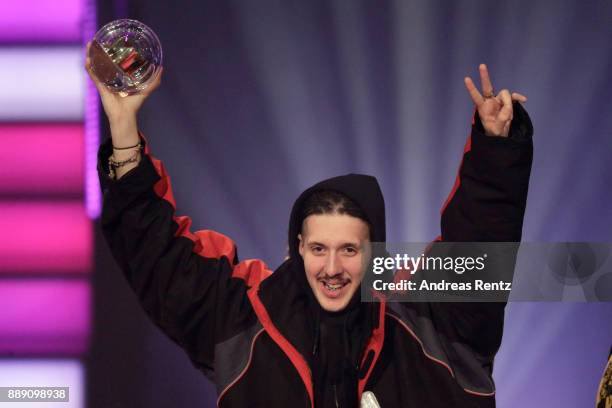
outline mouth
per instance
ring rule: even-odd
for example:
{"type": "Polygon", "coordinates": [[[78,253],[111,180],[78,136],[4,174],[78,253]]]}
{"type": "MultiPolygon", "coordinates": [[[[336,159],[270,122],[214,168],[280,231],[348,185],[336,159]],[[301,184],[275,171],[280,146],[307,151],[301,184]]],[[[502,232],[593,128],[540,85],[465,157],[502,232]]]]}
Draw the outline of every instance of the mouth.
{"type": "Polygon", "coordinates": [[[321,286],[322,292],[326,297],[333,299],[337,298],[342,297],[347,290],[350,281],[340,281],[342,282],[334,281],[328,281],[322,280],[318,282],[321,286]]]}

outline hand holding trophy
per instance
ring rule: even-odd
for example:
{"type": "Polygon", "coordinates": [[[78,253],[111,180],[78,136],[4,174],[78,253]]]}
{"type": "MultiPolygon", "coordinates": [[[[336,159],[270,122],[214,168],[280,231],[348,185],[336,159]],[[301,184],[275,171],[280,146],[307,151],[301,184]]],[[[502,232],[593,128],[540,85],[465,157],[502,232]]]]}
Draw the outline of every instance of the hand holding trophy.
{"type": "Polygon", "coordinates": [[[160,43],[154,32],[145,25],[135,20],[123,19],[108,23],[97,32],[92,41],[88,43],[85,67],[99,92],[105,112],[109,120],[113,149],[113,153],[109,160],[109,176],[119,178],[138,164],[142,147],[138,136],[137,115],[138,111],[146,99],[161,83],[162,65],[162,52],[160,43]]]}
{"type": "Polygon", "coordinates": [[[102,99],[103,106],[110,121],[135,115],[146,98],[160,83],[162,68],[162,49],[158,38],[151,29],[139,21],[127,19],[123,19],[110,22],[101,28],[87,46],[86,68],[90,76],[96,85],[102,99]]]}
{"type": "Polygon", "coordinates": [[[128,19],[121,19],[109,23],[102,27],[95,35],[92,43],[88,50],[88,56],[91,60],[93,72],[110,90],[125,96],[143,91],[150,83],[161,67],[162,59],[162,49],[159,39],[151,29],[139,21],[128,19]]]}

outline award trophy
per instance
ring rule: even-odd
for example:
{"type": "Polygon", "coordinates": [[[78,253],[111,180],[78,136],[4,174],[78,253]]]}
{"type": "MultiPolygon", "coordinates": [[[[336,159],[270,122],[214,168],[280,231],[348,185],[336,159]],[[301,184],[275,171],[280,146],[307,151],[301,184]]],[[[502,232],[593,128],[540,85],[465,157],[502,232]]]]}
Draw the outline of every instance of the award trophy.
{"type": "Polygon", "coordinates": [[[162,50],[160,42],[155,33],[144,24],[136,20],[126,19],[119,19],[111,22],[102,27],[95,35],[89,49],[89,56],[92,69],[98,79],[112,91],[122,96],[126,96],[138,93],[145,89],[156,76],[161,67],[162,61],[162,50]]]}

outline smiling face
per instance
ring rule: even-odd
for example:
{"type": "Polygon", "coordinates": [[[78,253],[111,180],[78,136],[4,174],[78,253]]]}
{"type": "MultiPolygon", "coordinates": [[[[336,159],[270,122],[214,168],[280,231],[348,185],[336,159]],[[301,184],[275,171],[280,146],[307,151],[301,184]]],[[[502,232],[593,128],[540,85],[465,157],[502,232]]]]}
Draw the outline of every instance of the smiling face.
{"type": "Polygon", "coordinates": [[[303,259],[307,280],[316,298],[323,309],[329,311],[339,311],[345,308],[358,288],[365,272],[365,266],[370,254],[369,229],[367,223],[360,219],[349,215],[333,213],[334,214],[317,214],[306,217],[302,225],[302,233],[298,235],[299,243],[299,252],[303,259]]]}

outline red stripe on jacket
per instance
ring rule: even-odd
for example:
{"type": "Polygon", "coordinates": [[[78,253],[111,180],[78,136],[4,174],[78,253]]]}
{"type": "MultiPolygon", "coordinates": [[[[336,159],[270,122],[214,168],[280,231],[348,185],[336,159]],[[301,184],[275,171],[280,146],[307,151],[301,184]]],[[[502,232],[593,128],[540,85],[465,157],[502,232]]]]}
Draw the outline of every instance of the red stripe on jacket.
{"type": "MultiPolygon", "coordinates": [[[[235,243],[228,237],[220,233],[210,230],[201,230],[194,233],[189,230],[193,222],[190,217],[173,215],[173,221],[177,223],[178,227],[174,237],[184,237],[189,239],[194,243],[193,252],[203,257],[218,259],[224,256],[228,259],[230,263],[233,263],[236,255],[235,243]]],[[[162,162],[154,157],[150,155],[148,146],[145,146],[145,153],[151,160],[158,174],[161,178],[155,183],[154,188],[155,194],[170,204],[176,212],[176,205],[169,176],[162,162]]]]}
{"type": "MultiPolygon", "coordinates": [[[[459,187],[461,183],[460,175],[461,169],[463,165],[463,158],[462,158],[455,180],[453,187],[447,198],[444,203],[440,211],[441,214],[443,214],[446,208],[454,196],[459,187]]],[[[464,155],[471,150],[471,134],[469,134],[464,147],[464,155]]]]}
{"type": "Polygon", "coordinates": [[[360,401],[366,385],[381,352],[383,346],[385,334],[385,320],[386,300],[375,292],[374,295],[379,298],[380,305],[379,312],[378,326],[374,329],[366,347],[361,364],[363,365],[368,355],[371,351],[374,352],[374,356],[366,374],[363,379],[359,379],[358,384],[358,401],[360,401]]]}
{"type": "MultiPolygon", "coordinates": [[[[459,187],[461,182],[460,177],[460,172],[463,165],[463,156],[461,162],[457,173],[456,178],[452,189],[444,203],[440,211],[441,214],[443,214],[446,208],[454,196],[459,187]]],[[[471,149],[471,132],[468,137],[464,146],[464,150],[463,155],[467,154],[471,149]]],[[[472,127],[476,122],[476,116],[479,112],[475,111],[472,117],[472,127]]]]}
{"type": "Polygon", "coordinates": [[[273,323],[267,311],[259,298],[258,293],[259,287],[257,284],[247,292],[257,316],[260,322],[274,342],[280,347],[290,360],[298,372],[305,386],[311,403],[311,407],[314,408],[314,401],[312,375],[309,366],[301,354],[295,348],[280,332],[273,323]]]}

